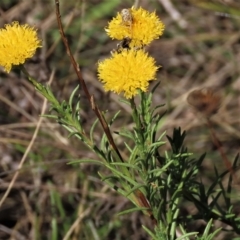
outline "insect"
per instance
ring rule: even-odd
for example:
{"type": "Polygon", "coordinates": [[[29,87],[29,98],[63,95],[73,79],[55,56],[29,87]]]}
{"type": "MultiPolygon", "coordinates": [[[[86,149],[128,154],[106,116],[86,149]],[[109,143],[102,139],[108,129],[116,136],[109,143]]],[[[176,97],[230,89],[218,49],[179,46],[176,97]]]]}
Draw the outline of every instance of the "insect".
{"type": "Polygon", "coordinates": [[[206,116],[209,117],[214,114],[218,111],[221,104],[221,96],[214,91],[213,89],[209,88],[202,88],[204,89],[195,90],[189,93],[189,94],[187,98],[188,103],[194,107],[197,111],[202,113],[206,116]]]}
{"type": "Polygon", "coordinates": [[[124,25],[130,27],[131,33],[131,37],[132,35],[132,31],[133,17],[130,9],[122,9],[121,13],[122,21],[122,25],[124,25]]]}
{"type": "Polygon", "coordinates": [[[121,13],[122,19],[122,24],[127,26],[131,26],[133,22],[133,19],[132,14],[130,9],[122,9],[121,13]]]}
{"type": "Polygon", "coordinates": [[[129,44],[131,43],[131,39],[128,37],[125,38],[117,44],[117,48],[112,50],[111,52],[112,54],[115,53],[121,53],[124,49],[129,50],[130,48],[129,44]]]}
{"type": "Polygon", "coordinates": [[[121,42],[117,44],[117,51],[118,53],[122,52],[123,49],[128,49],[129,50],[130,49],[129,45],[131,41],[132,40],[128,37],[127,37],[125,38],[124,38],[121,42]]]}

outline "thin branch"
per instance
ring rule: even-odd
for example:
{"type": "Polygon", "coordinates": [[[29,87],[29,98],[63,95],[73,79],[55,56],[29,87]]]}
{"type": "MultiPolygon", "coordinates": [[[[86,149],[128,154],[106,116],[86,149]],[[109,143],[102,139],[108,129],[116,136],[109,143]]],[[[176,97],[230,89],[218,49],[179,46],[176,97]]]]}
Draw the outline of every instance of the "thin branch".
{"type": "Polygon", "coordinates": [[[63,29],[63,25],[62,25],[60,12],[59,7],[59,0],[55,0],[56,10],[56,14],[58,25],[62,40],[65,46],[67,54],[69,57],[72,65],[75,71],[80,82],[80,84],[90,104],[92,109],[95,113],[101,124],[106,135],[111,146],[117,154],[120,160],[123,161],[123,159],[113,139],[111,132],[105,119],[103,115],[96,104],[93,96],[89,92],[84,79],[83,79],[79,65],[77,64],[69,46],[68,41],[66,37],[63,29]]]}
{"type": "Polygon", "coordinates": [[[158,0],[169,14],[172,18],[182,29],[186,29],[188,24],[185,19],[184,19],[180,13],[174,6],[170,0],[158,0]]]}

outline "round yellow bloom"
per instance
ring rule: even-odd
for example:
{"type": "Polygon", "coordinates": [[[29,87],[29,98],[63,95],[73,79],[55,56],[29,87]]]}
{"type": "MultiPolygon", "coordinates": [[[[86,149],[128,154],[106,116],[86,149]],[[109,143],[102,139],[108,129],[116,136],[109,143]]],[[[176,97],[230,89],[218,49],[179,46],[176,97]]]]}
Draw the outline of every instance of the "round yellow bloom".
{"type": "Polygon", "coordinates": [[[155,76],[158,68],[155,64],[154,58],[148,56],[148,54],[142,50],[135,51],[134,49],[128,50],[124,50],[118,54],[117,52],[113,53],[111,58],[106,59],[98,64],[98,76],[100,81],[104,83],[104,89],[107,91],[112,91],[119,94],[123,91],[125,98],[131,98],[137,94],[137,90],[140,89],[144,92],[146,92],[150,80],[156,80],[155,76]]]}
{"type": "MultiPolygon", "coordinates": [[[[147,45],[152,41],[159,38],[163,33],[165,26],[158,17],[155,12],[151,13],[141,8],[135,9],[134,7],[129,10],[132,17],[132,22],[125,23],[123,14],[119,13],[117,15],[111,22],[110,20],[108,27],[105,29],[108,35],[113,39],[121,40],[125,38],[129,38],[133,40],[131,42],[129,47],[141,47],[147,45]]],[[[123,11],[128,11],[125,8],[123,11]]]]}
{"type": "Polygon", "coordinates": [[[27,58],[31,58],[35,53],[36,49],[41,46],[41,41],[38,39],[36,30],[32,27],[27,24],[21,25],[17,22],[12,22],[12,24],[5,25],[5,28],[0,29],[0,65],[3,66],[6,72],[10,72],[13,65],[19,65],[25,62],[27,58]]]}

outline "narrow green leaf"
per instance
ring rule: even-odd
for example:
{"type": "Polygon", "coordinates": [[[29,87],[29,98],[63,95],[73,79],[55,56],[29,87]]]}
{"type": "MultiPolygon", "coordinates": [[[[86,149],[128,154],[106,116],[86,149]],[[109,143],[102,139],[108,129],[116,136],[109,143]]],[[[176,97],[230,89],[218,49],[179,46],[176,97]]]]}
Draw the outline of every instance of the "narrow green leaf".
{"type": "Polygon", "coordinates": [[[152,237],[152,240],[163,240],[161,239],[160,239],[156,236],[155,235],[153,232],[143,225],[142,224],[143,229],[148,233],[148,235],[152,237]]]}
{"type": "Polygon", "coordinates": [[[104,165],[104,163],[100,160],[95,160],[86,158],[82,158],[84,159],[74,160],[67,163],[68,164],[84,163],[88,163],[91,164],[104,165]]]}
{"type": "Polygon", "coordinates": [[[94,130],[96,126],[99,121],[98,117],[94,122],[90,130],[90,139],[93,143],[94,141],[93,135],[94,131],[94,130]]]}
{"type": "Polygon", "coordinates": [[[71,108],[73,107],[73,99],[76,94],[76,93],[78,90],[80,86],[78,84],[72,92],[70,96],[69,101],[68,103],[71,108]]]}
{"type": "Polygon", "coordinates": [[[144,211],[149,210],[149,208],[141,207],[135,207],[137,208],[133,208],[123,211],[121,211],[121,212],[117,214],[119,216],[128,214],[134,212],[140,211],[144,211]]]}

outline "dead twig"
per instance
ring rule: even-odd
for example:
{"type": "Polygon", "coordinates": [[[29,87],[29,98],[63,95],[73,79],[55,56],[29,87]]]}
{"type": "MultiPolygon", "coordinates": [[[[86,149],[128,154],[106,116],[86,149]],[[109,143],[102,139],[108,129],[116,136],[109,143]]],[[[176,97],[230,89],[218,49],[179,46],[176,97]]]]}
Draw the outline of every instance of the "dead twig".
{"type": "Polygon", "coordinates": [[[63,25],[62,25],[60,12],[59,7],[59,0],[55,0],[56,10],[56,14],[58,25],[62,40],[65,46],[67,54],[69,57],[72,65],[75,71],[80,82],[80,84],[90,104],[92,109],[95,113],[101,124],[110,144],[113,149],[117,154],[120,160],[123,162],[123,159],[115,143],[110,130],[106,121],[103,115],[96,104],[93,95],[90,94],[86,85],[85,81],[82,76],[80,68],[75,59],[73,55],[69,46],[68,41],[66,37],[63,29],[63,25]]]}

